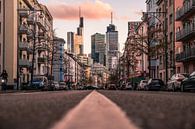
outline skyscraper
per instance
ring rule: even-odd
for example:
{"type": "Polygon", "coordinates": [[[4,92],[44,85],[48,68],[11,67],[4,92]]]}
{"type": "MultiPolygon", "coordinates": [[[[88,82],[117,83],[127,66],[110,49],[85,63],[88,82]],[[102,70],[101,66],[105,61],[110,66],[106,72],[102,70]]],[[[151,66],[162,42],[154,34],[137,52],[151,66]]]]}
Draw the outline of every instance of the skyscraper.
{"type": "Polygon", "coordinates": [[[79,13],[79,28],[78,26],[77,31],[76,33],[72,32],[68,32],[67,35],[67,46],[68,52],[73,53],[76,55],[81,55],[85,54],[83,52],[83,34],[84,22],[84,18],[80,16],[82,15],[79,13]]]}
{"type": "Polygon", "coordinates": [[[99,63],[105,66],[106,66],[106,48],[105,39],[105,35],[98,33],[97,33],[91,36],[91,49],[92,59],[95,61],[93,62],[99,63]]]}
{"type": "Polygon", "coordinates": [[[74,32],[67,32],[67,49],[69,53],[74,53],[74,32]]]}
{"type": "Polygon", "coordinates": [[[106,66],[110,69],[108,70],[112,70],[116,69],[117,64],[119,57],[119,50],[118,35],[118,31],[116,30],[116,26],[114,25],[112,21],[113,21],[112,18],[112,13],[111,15],[111,24],[107,27],[106,38],[106,46],[107,58],[108,56],[107,61],[107,62],[106,66]]]}

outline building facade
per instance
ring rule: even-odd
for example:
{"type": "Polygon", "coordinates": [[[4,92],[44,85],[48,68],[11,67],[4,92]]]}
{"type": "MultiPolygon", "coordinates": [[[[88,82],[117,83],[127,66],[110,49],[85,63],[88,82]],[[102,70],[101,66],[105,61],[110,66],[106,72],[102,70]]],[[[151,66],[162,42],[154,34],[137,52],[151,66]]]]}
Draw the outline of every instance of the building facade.
{"type": "Polygon", "coordinates": [[[1,28],[0,39],[0,70],[5,69],[8,73],[8,85],[14,85],[18,82],[18,84],[23,83],[28,83],[31,79],[31,75],[33,69],[34,75],[37,74],[42,74],[40,75],[49,74],[51,71],[50,66],[48,62],[49,51],[53,35],[53,19],[46,6],[42,5],[36,0],[32,1],[33,0],[1,0],[0,3],[1,8],[0,17],[0,24],[1,28]],[[34,64],[34,68],[32,68],[32,61],[34,64]],[[33,61],[33,53],[34,55],[34,61],[33,61]]]}
{"type": "Polygon", "coordinates": [[[174,17],[175,13],[174,9],[175,7],[174,0],[168,0],[170,1],[162,0],[157,0],[156,3],[158,7],[156,12],[160,12],[157,16],[158,20],[159,19],[157,24],[160,29],[161,27],[162,31],[157,35],[163,35],[161,39],[160,37],[160,44],[165,47],[162,50],[162,52],[160,52],[158,57],[159,59],[159,78],[165,81],[167,81],[175,72],[175,39],[174,33],[175,35],[175,21],[174,17]],[[166,12],[164,13],[161,12],[166,12]]]}
{"type": "Polygon", "coordinates": [[[105,35],[98,33],[97,33],[91,36],[91,52],[92,58],[94,62],[99,63],[105,66],[106,66],[106,48],[105,39],[105,35]]]}
{"type": "Polygon", "coordinates": [[[180,65],[178,64],[175,66],[177,67],[176,70],[179,74],[179,72],[192,73],[194,70],[195,72],[195,57],[194,59],[195,53],[195,41],[194,43],[195,37],[194,38],[195,32],[195,12],[194,14],[195,8],[195,1],[193,0],[181,0],[181,1],[177,3],[176,16],[177,25],[176,32],[176,42],[177,40],[176,47],[176,61],[181,64],[180,65]]]}
{"type": "Polygon", "coordinates": [[[107,55],[106,53],[107,59],[106,59],[107,64],[106,65],[111,71],[116,69],[117,67],[117,65],[118,61],[114,61],[119,59],[119,54],[120,54],[119,50],[118,35],[118,31],[116,30],[116,26],[111,23],[107,28],[106,35],[106,51],[107,55]]]}
{"type": "Polygon", "coordinates": [[[18,23],[19,27],[18,32],[19,36],[18,43],[18,54],[18,67],[20,82],[23,83],[29,83],[32,78],[32,76],[37,75],[42,75],[47,76],[51,74],[51,56],[53,37],[53,18],[48,10],[46,6],[39,3],[35,0],[36,1],[24,0],[20,0],[18,4],[18,23]]]}
{"type": "Polygon", "coordinates": [[[64,39],[56,37],[54,37],[54,45],[53,60],[52,58],[53,62],[52,67],[53,72],[52,72],[54,77],[54,81],[60,82],[64,82],[64,62],[65,64],[64,59],[64,47],[65,43],[64,39]]]}

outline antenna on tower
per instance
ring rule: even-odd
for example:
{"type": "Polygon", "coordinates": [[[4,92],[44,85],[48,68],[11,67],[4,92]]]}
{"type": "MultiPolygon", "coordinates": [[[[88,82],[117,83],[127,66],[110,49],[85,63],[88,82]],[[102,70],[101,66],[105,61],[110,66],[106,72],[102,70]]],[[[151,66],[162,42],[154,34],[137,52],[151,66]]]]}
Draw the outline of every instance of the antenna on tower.
{"type": "Polygon", "coordinates": [[[111,12],[111,24],[113,24],[113,12],[111,12]]]}
{"type": "Polygon", "coordinates": [[[79,19],[81,16],[81,7],[79,5],[79,19]]]}

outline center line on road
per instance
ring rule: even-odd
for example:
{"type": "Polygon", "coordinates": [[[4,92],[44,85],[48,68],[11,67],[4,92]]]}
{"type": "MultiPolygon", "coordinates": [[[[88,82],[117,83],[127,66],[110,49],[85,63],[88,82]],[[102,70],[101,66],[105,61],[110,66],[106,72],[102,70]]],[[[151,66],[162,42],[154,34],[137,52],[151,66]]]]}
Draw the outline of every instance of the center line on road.
{"type": "Polygon", "coordinates": [[[58,122],[50,129],[138,129],[127,117],[123,111],[114,103],[110,100],[101,94],[95,91],[91,93],[85,98],[74,108],[58,122]]]}

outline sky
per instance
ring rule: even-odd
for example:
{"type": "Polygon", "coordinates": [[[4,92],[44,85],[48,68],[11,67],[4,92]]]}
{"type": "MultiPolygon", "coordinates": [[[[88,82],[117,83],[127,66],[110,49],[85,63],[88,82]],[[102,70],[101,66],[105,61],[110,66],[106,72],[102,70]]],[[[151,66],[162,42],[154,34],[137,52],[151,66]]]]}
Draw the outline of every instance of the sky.
{"type": "Polygon", "coordinates": [[[141,19],[141,12],[146,10],[145,9],[145,1],[147,0],[39,0],[39,2],[46,5],[51,13],[54,19],[54,29],[57,36],[65,39],[66,42],[67,38],[67,32],[76,32],[76,30],[79,25],[79,6],[81,9],[81,14],[84,18],[84,53],[88,55],[91,51],[91,35],[98,33],[105,34],[106,32],[106,28],[111,22],[111,12],[113,12],[113,24],[115,24],[119,33],[119,38],[120,50],[122,51],[124,47],[124,42],[126,41],[128,28],[128,21],[140,21],[141,19]]]}

